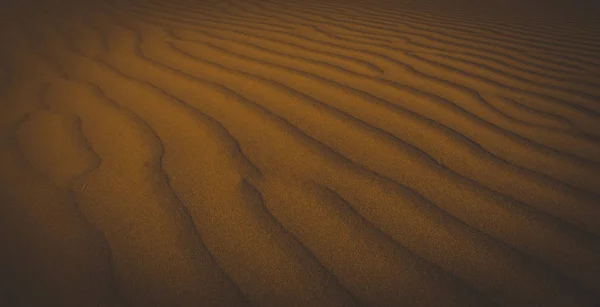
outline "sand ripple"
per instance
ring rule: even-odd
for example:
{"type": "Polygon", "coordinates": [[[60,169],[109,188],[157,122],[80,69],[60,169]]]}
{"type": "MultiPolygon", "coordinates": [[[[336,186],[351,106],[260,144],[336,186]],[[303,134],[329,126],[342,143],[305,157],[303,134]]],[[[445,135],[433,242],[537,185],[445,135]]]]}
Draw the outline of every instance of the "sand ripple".
{"type": "Polygon", "coordinates": [[[220,1],[105,0],[97,2],[39,0],[37,6],[19,3],[0,13],[0,174],[1,306],[284,306],[447,306],[486,305],[597,306],[600,300],[600,30],[592,12],[600,12],[591,2],[578,11],[560,1],[486,1],[284,1],[280,0],[220,1]]]}

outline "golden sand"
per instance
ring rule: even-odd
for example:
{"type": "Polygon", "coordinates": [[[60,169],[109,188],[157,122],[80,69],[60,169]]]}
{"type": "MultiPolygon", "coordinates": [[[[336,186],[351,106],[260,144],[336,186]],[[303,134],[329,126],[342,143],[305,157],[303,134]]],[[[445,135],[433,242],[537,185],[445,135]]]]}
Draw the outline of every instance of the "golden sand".
{"type": "Polygon", "coordinates": [[[491,306],[600,306],[600,20],[600,7],[591,1],[313,0],[102,0],[98,1],[40,0],[0,2],[0,306],[491,306]]]}

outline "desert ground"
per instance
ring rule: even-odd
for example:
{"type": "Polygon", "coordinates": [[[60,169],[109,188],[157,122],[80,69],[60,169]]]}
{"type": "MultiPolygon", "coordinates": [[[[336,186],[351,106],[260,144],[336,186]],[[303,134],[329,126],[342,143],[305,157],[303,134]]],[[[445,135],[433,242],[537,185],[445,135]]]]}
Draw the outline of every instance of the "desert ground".
{"type": "Polygon", "coordinates": [[[346,0],[3,0],[0,4],[0,306],[600,306],[600,5],[592,1],[490,0],[346,0]]]}

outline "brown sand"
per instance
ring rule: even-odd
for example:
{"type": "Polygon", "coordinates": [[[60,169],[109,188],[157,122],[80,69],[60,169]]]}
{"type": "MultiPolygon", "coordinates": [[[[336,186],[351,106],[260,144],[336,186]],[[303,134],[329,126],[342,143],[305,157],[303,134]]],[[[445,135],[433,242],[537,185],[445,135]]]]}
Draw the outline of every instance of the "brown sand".
{"type": "Polygon", "coordinates": [[[105,0],[94,2],[68,0],[1,1],[0,6],[0,306],[8,306],[478,306],[600,306],[600,21],[594,1],[407,0],[356,1],[326,0],[105,0]]]}

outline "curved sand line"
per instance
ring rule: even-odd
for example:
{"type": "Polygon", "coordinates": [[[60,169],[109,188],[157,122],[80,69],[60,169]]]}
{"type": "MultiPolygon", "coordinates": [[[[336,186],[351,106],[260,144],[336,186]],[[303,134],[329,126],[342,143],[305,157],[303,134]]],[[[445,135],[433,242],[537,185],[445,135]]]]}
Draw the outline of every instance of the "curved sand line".
{"type": "Polygon", "coordinates": [[[5,305],[118,306],[234,306],[241,305],[278,306],[433,306],[496,305],[593,306],[600,303],[600,92],[600,44],[590,12],[574,12],[559,1],[548,8],[532,15],[537,0],[510,3],[514,14],[504,17],[498,1],[474,5],[429,0],[417,2],[263,1],[107,1],[95,3],[41,0],[35,8],[16,3],[0,20],[0,57],[0,182],[2,245],[0,303],[5,305]]]}

